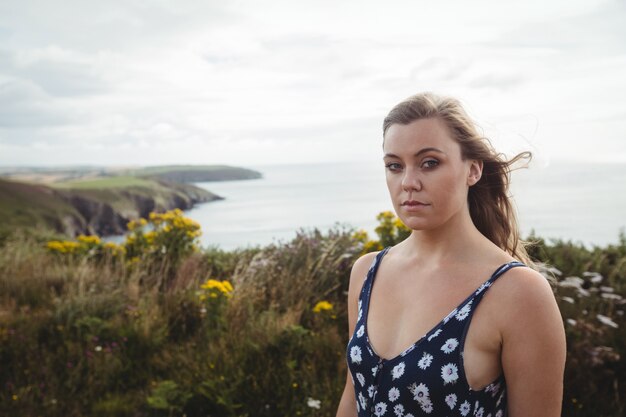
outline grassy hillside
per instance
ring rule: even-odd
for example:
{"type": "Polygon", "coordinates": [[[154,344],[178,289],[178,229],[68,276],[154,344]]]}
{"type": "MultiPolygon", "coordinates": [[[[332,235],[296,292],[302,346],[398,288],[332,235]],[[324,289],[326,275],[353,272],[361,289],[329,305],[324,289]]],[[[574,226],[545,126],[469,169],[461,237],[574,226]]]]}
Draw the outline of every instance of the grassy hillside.
{"type": "Polygon", "coordinates": [[[261,173],[250,169],[221,165],[172,165],[168,166],[134,167],[64,167],[52,168],[30,167],[0,167],[0,175],[6,179],[32,183],[41,183],[45,184],[62,183],[83,181],[88,182],[102,178],[129,177],[146,177],[178,182],[193,182],[239,180],[262,178],[261,173]]]}
{"type": "Polygon", "coordinates": [[[43,227],[74,236],[78,234],[99,234],[106,235],[124,233],[127,221],[147,215],[151,211],[161,212],[175,208],[187,209],[198,203],[222,199],[213,193],[189,184],[169,183],[153,179],[123,176],[54,183],[50,186],[0,180],[0,229],[31,227],[43,227]]]}
{"type": "Polygon", "coordinates": [[[126,172],[131,175],[146,177],[154,177],[170,181],[181,182],[185,183],[192,182],[203,182],[218,181],[241,180],[261,178],[263,176],[259,172],[243,168],[220,165],[199,166],[187,165],[173,165],[169,166],[161,166],[147,167],[140,169],[126,172]]]}
{"type": "Polygon", "coordinates": [[[75,219],[79,221],[81,215],[63,196],[52,189],[43,185],[31,184],[4,180],[0,179],[0,229],[6,229],[18,227],[40,227],[58,230],[62,223],[63,219],[75,219]]]}
{"type": "Polygon", "coordinates": [[[152,180],[130,176],[111,176],[113,177],[96,178],[85,180],[74,180],[55,183],[51,185],[56,188],[65,189],[97,189],[112,188],[129,187],[133,186],[138,187],[151,187],[156,183],[152,180]]]}

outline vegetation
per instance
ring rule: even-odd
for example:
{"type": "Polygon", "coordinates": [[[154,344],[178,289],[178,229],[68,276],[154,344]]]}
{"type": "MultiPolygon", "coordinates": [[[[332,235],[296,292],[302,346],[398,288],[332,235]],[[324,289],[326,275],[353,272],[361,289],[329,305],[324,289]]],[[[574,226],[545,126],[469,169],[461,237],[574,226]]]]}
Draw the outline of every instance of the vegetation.
{"type": "Polygon", "coordinates": [[[15,228],[49,228],[68,235],[77,235],[81,233],[118,234],[125,232],[124,224],[129,220],[145,216],[151,211],[164,211],[175,208],[190,208],[196,203],[222,199],[210,192],[190,184],[170,183],[153,179],[122,176],[53,183],[51,186],[13,181],[0,180],[0,216],[3,220],[0,226],[0,236],[15,228]]]}
{"type": "MultiPolygon", "coordinates": [[[[380,213],[376,240],[363,232],[338,227],[327,232],[301,230],[291,242],[228,252],[198,247],[199,225],[176,211],[142,217],[128,224],[128,239],[119,245],[102,242],[97,236],[79,236],[76,240],[16,231],[0,237],[0,415],[61,416],[334,416],[346,376],[347,312],[346,295],[351,265],[362,253],[396,243],[407,236],[407,229],[390,213],[380,213]]],[[[621,358],[626,352],[626,326],[624,315],[626,239],[622,233],[619,244],[591,250],[566,242],[537,240],[531,251],[545,274],[555,276],[554,290],[566,325],[568,349],[563,416],[624,416],[626,400],[621,394],[626,383],[626,368],[621,358]]]]}

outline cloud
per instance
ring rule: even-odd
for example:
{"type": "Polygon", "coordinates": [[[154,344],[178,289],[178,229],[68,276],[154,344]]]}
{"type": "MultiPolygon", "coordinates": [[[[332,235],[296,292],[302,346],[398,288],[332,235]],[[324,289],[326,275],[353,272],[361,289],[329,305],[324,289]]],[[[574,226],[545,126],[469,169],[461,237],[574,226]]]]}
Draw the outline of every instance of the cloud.
{"type": "MultiPolygon", "coordinates": [[[[70,119],[66,112],[62,111],[46,93],[38,86],[30,82],[21,80],[13,80],[0,84],[0,127],[9,128],[36,128],[44,126],[57,125],[68,123],[70,119]]],[[[6,136],[4,140],[9,140],[6,136]]],[[[0,141],[4,138],[0,137],[0,141]]]]}

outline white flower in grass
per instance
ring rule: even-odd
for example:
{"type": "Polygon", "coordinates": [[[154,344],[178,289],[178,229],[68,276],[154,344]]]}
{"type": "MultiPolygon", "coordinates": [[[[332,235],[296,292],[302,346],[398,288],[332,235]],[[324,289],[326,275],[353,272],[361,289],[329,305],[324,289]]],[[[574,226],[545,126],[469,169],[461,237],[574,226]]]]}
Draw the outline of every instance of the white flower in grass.
{"type": "Polygon", "coordinates": [[[321,401],[320,400],[316,400],[310,397],[307,399],[307,403],[308,407],[318,409],[320,409],[321,405],[321,401]]]}
{"type": "Polygon", "coordinates": [[[361,325],[357,331],[356,335],[358,336],[356,337],[360,337],[359,338],[363,336],[364,332],[364,325],[361,325]]]}
{"type": "Polygon", "coordinates": [[[455,393],[454,395],[453,393],[446,396],[445,399],[446,404],[449,406],[451,410],[454,409],[455,406],[457,401],[457,397],[455,393]]]}
{"type": "Polygon", "coordinates": [[[394,380],[399,378],[404,374],[405,364],[404,362],[401,362],[392,369],[392,379],[394,380]]]}
{"type": "Polygon", "coordinates": [[[437,329],[434,333],[429,336],[427,340],[430,341],[439,335],[442,331],[442,329],[437,329]]]}
{"type": "Polygon", "coordinates": [[[383,402],[379,402],[379,403],[375,405],[375,407],[374,414],[378,417],[384,415],[387,409],[387,405],[383,402]]]}
{"type": "Polygon", "coordinates": [[[361,406],[361,408],[365,410],[367,406],[367,399],[365,398],[361,392],[360,393],[359,391],[358,400],[361,406]]]}
{"type": "Polygon", "coordinates": [[[394,387],[393,387],[389,390],[388,395],[389,401],[392,402],[396,401],[399,397],[400,396],[400,392],[398,388],[394,387]]]}
{"type": "Polygon", "coordinates": [[[433,358],[433,356],[428,353],[424,352],[423,356],[422,357],[418,362],[418,367],[424,370],[430,366],[432,362],[433,358]]]}
{"type": "Polygon", "coordinates": [[[408,387],[413,396],[414,400],[415,400],[421,403],[428,399],[429,399],[429,390],[427,386],[423,383],[417,384],[414,383],[408,387]]]}
{"type": "Polygon", "coordinates": [[[611,327],[618,328],[618,324],[616,323],[610,318],[606,316],[599,314],[596,315],[596,316],[599,321],[604,324],[611,327]]]}
{"type": "Polygon", "coordinates": [[[462,321],[463,320],[468,316],[470,311],[471,311],[471,307],[472,301],[469,301],[455,316],[455,317],[458,321],[462,321]]]}
{"type": "Polygon", "coordinates": [[[359,373],[356,374],[357,379],[361,385],[362,386],[364,386],[365,382],[365,378],[364,378],[363,374],[359,373]]]}
{"type": "Polygon", "coordinates": [[[444,382],[444,385],[451,383],[455,383],[457,381],[458,377],[458,370],[457,366],[452,363],[449,363],[441,367],[441,376],[444,382]]]}
{"type": "Polygon", "coordinates": [[[454,351],[459,344],[459,343],[456,338],[450,338],[442,345],[441,349],[444,353],[448,354],[454,351]]]}
{"type": "Polygon", "coordinates": [[[470,411],[470,403],[467,401],[465,401],[460,405],[459,410],[460,412],[463,417],[467,416],[470,411]]]}
{"type": "Polygon", "coordinates": [[[373,397],[374,393],[374,389],[375,389],[373,385],[369,385],[371,386],[368,386],[368,397],[371,398],[373,397]]]}
{"type": "Polygon", "coordinates": [[[360,364],[362,360],[361,351],[360,347],[354,345],[351,349],[350,354],[352,362],[355,363],[360,364]]]}
{"type": "Polygon", "coordinates": [[[402,417],[404,413],[404,407],[402,404],[398,404],[394,406],[394,415],[395,413],[397,417],[402,417]]]}
{"type": "Polygon", "coordinates": [[[423,411],[428,414],[430,414],[433,410],[433,406],[431,400],[428,398],[427,397],[424,401],[420,402],[420,406],[423,411]]]}

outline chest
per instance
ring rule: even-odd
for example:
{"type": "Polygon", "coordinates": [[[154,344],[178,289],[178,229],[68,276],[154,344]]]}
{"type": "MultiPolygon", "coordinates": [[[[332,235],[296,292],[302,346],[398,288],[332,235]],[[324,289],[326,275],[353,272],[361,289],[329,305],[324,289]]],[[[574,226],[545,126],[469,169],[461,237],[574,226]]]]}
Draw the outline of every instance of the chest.
{"type": "MultiPolygon", "coordinates": [[[[464,278],[462,271],[451,271],[444,274],[436,274],[426,275],[429,279],[413,279],[400,271],[395,271],[397,275],[388,274],[377,276],[370,288],[369,308],[366,317],[369,342],[381,357],[390,358],[398,355],[443,321],[449,314],[467,300],[484,281],[482,277],[478,279],[464,278]]],[[[487,317],[476,320],[473,325],[473,334],[480,336],[472,339],[472,343],[480,345],[475,347],[483,350],[493,346],[493,341],[497,336],[487,317]]]]}

